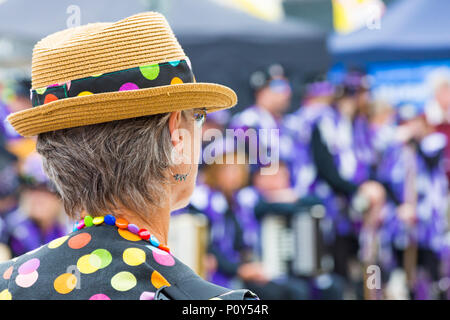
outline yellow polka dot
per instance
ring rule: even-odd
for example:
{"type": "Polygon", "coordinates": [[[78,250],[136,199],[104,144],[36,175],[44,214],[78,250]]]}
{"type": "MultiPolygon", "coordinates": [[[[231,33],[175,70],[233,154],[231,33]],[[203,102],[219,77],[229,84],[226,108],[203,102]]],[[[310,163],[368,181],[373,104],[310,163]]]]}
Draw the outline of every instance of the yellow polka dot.
{"type": "Polygon", "coordinates": [[[151,282],[156,289],[158,289],[163,286],[170,286],[169,282],[158,272],[156,270],[152,272],[151,278],[151,282]]]}
{"type": "Polygon", "coordinates": [[[178,77],[174,77],[173,79],[172,77],[171,84],[172,85],[177,84],[181,84],[184,82],[178,77]]]}
{"type": "Polygon", "coordinates": [[[124,238],[127,240],[134,241],[140,241],[141,239],[138,235],[134,234],[127,230],[123,229],[118,229],[119,234],[124,238]]]}
{"type": "Polygon", "coordinates": [[[8,289],[4,289],[4,290],[0,292],[0,300],[12,300],[12,296],[8,289]]]}
{"type": "Polygon", "coordinates": [[[119,291],[126,291],[131,289],[136,286],[137,282],[135,276],[131,273],[127,271],[122,271],[113,276],[111,280],[111,286],[115,289],[119,291]]]}
{"type": "Polygon", "coordinates": [[[77,279],[75,275],[71,273],[64,273],[57,277],[54,281],[54,288],[58,293],[62,294],[66,294],[71,292],[75,287],[77,283],[77,279]]]}
{"type": "Polygon", "coordinates": [[[79,258],[77,262],[77,267],[80,272],[85,274],[89,274],[94,272],[98,270],[97,266],[101,266],[101,261],[99,257],[90,255],[90,253],[79,258]]]}
{"type": "Polygon", "coordinates": [[[136,266],[141,264],[145,262],[146,258],[145,252],[141,249],[137,248],[127,248],[123,253],[123,259],[125,263],[131,266],[136,266]]]}
{"type": "Polygon", "coordinates": [[[80,92],[77,96],[84,96],[91,95],[94,93],[87,91],[82,91],[84,92],[80,92]]]}
{"type": "Polygon", "coordinates": [[[48,248],[53,249],[54,249],[60,246],[67,240],[69,236],[65,236],[61,237],[51,241],[48,245],[48,248]]]}

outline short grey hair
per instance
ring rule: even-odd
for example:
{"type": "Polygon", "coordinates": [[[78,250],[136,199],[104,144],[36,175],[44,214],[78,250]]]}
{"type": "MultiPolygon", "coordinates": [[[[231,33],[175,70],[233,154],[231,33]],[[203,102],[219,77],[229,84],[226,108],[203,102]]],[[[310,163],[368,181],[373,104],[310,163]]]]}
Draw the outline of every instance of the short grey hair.
{"type": "Polygon", "coordinates": [[[151,208],[159,207],[165,199],[163,187],[167,182],[167,168],[173,163],[171,155],[173,149],[168,124],[170,113],[161,114],[60,130],[39,134],[37,141],[37,150],[43,157],[44,169],[55,185],[56,189],[62,200],[66,213],[75,220],[83,210],[93,216],[105,215],[120,207],[128,208],[143,218],[152,212],[151,208]]]}

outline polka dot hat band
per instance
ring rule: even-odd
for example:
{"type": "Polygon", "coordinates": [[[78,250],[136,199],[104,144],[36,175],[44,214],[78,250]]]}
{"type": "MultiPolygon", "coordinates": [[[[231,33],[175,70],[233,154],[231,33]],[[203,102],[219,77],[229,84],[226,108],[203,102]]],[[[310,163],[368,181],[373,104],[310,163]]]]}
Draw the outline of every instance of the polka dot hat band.
{"type": "Polygon", "coordinates": [[[26,136],[31,136],[45,132],[111,121],[194,108],[204,108],[210,112],[232,107],[238,102],[235,92],[229,88],[218,84],[196,82],[189,60],[177,40],[164,16],[155,12],[144,12],[114,23],[96,23],[68,29],[52,34],[41,40],[34,46],[32,62],[32,85],[31,96],[33,108],[11,114],[7,119],[19,134],[26,136]]]}

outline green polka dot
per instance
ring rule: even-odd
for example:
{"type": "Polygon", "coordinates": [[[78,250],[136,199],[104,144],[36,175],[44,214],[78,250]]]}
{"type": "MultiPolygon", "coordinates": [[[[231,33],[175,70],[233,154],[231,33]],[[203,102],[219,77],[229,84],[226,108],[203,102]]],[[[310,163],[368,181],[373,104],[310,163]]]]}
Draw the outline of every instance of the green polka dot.
{"type": "Polygon", "coordinates": [[[106,267],[110,264],[112,260],[112,256],[108,250],[104,249],[96,249],[91,253],[90,257],[91,257],[89,262],[94,266],[100,269],[106,267]]]}
{"type": "Polygon", "coordinates": [[[152,65],[143,66],[139,67],[139,68],[142,74],[145,78],[149,80],[153,80],[157,78],[159,74],[160,70],[160,68],[158,64],[154,64],[152,65]]]}
{"type": "Polygon", "coordinates": [[[125,271],[123,271],[118,273],[111,278],[111,285],[115,290],[120,291],[127,291],[131,289],[136,286],[137,281],[135,277],[132,273],[125,271]]]}

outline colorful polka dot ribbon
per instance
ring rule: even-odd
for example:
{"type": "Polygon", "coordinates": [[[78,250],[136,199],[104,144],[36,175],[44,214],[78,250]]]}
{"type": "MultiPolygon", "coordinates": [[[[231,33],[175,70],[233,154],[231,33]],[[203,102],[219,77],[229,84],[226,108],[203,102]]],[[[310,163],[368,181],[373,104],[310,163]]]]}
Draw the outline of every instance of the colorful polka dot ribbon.
{"type": "Polygon", "coordinates": [[[109,225],[118,227],[121,230],[127,230],[132,233],[140,237],[142,240],[150,242],[151,245],[167,252],[170,253],[170,249],[167,247],[161,244],[159,240],[146,229],[140,228],[134,224],[128,223],[128,221],[122,218],[117,218],[109,214],[104,216],[92,217],[87,215],[82,219],[74,225],[73,231],[80,230],[87,227],[97,226],[103,224],[103,223],[109,225]]]}
{"type": "Polygon", "coordinates": [[[53,101],[69,98],[109,92],[113,92],[142,89],[170,85],[196,82],[192,72],[189,60],[178,60],[169,62],[142,66],[106,73],[94,75],[80,79],[70,80],[66,82],[54,84],[43,88],[31,89],[31,98],[32,106],[34,107],[49,103],[53,101]]]}

